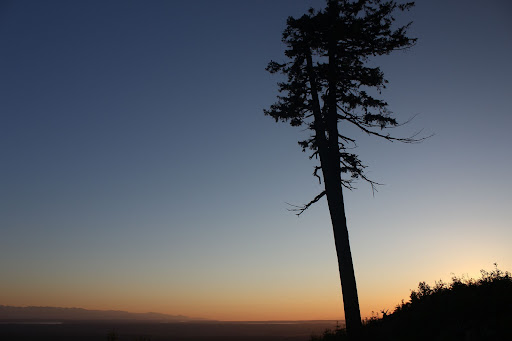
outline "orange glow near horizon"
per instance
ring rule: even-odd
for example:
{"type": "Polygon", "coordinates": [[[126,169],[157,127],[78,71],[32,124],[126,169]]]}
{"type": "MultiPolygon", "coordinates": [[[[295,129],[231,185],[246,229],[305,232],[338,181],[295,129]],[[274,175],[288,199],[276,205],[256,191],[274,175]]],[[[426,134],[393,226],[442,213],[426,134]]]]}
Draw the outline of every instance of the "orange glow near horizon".
{"type": "MultiPolygon", "coordinates": [[[[29,281],[23,286],[9,289],[1,294],[0,304],[16,306],[36,306],[73,307],[95,310],[119,310],[138,313],[153,312],[216,320],[231,321],[309,320],[344,320],[342,300],[338,279],[334,276],[330,276],[324,280],[301,282],[284,290],[282,286],[273,287],[272,283],[255,283],[225,288],[213,285],[203,288],[196,285],[185,288],[170,290],[163,285],[154,287],[150,290],[133,285],[132,287],[118,283],[97,283],[98,287],[86,283],[65,287],[56,287],[42,283],[34,287],[29,281]]],[[[439,267],[430,269],[423,269],[426,275],[419,278],[415,273],[396,278],[389,276],[378,281],[362,276],[358,284],[361,314],[363,319],[385,310],[392,312],[395,306],[403,300],[408,302],[411,289],[415,289],[420,281],[424,280],[432,286],[437,278],[449,283],[451,276],[439,276],[439,267]]],[[[488,265],[462,263],[460,269],[481,269],[492,270],[488,265]]],[[[457,273],[454,275],[475,278],[481,277],[479,271],[457,273]]]]}
{"type": "MultiPolygon", "coordinates": [[[[259,321],[282,320],[344,320],[341,293],[330,291],[324,295],[282,296],[277,295],[273,297],[245,297],[227,296],[222,298],[218,297],[184,297],[180,300],[175,297],[163,298],[158,299],[154,297],[127,297],[111,295],[102,298],[85,295],[78,298],[62,292],[48,293],[32,293],[34,295],[12,296],[7,300],[3,299],[3,304],[18,306],[43,306],[74,307],[95,310],[119,310],[139,313],[154,312],[176,315],[183,315],[194,318],[203,318],[228,321],[259,321]]],[[[400,300],[395,300],[391,297],[374,296],[363,294],[361,302],[361,312],[363,318],[372,316],[372,311],[383,308],[388,308],[397,304],[400,300]]]]}
{"type": "MultiPolygon", "coordinates": [[[[37,300],[28,298],[22,300],[4,301],[4,305],[25,306],[55,306],[69,308],[82,308],[92,310],[118,310],[136,313],[154,312],[175,315],[183,315],[194,318],[202,318],[225,321],[261,321],[284,320],[344,320],[343,308],[340,297],[332,300],[287,300],[279,302],[271,302],[255,299],[242,302],[227,301],[223,303],[215,302],[203,302],[203,304],[177,304],[172,308],[165,304],[155,304],[131,303],[115,301],[102,300],[103,302],[97,303],[85,300],[72,300],[72,303],[68,303],[64,300],[37,300]]],[[[373,311],[377,312],[381,309],[394,307],[399,302],[390,298],[367,298],[361,301],[361,314],[363,319],[372,316],[373,311]]]]}

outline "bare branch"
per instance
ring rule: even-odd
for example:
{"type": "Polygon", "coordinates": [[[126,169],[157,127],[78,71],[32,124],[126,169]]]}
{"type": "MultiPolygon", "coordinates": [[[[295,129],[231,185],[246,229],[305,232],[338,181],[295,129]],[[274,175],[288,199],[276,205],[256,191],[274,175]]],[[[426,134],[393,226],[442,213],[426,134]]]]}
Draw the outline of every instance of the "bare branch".
{"type": "Polygon", "coordinates": [[[341,185],[345,188],[351,191],[356,188],[353,185],[352,187],[352,183],[353,181],[351,180],[341,179],[341,185]]]}
{"type": "Polygon", "coordinates": [[[419,114],[416,114],[414,115],[405,121],[394,126],[384,127],[384,129],[395,128],[403,126],[409,123],[415,119],[419,114]]]}
{"type": "Polygon", "coordinates": [[[360,175],[363,180],[367,181],[370,185],[372,189],[372,195],[375,196],[375,192],[378,192],[377,187],[378,186],[382,186],[383,184],[375,182],[376,181],[371,180],[365,176],[365,175],[361,173],[360,175]]]}
{"type": "Polygon", "coordinates": [[[338,115],[338,118],[350,121],[353,124],[369,135],[371,135],[383,138],[391,142],[397,141],[405,143],[418,143],[423,141],[433,136],[435,135],[433,134],[422,138],[416,139],[414,138],[421,133],[421,131],[414,133],[411,137],[405,138],[399,138],[388,135],[390,134],[385,135],[368,129],[354,119],[349,119],[349,118],[338,115]]]}
{"type": "Polygon", "coordinates": [[[345,141],[346,142],[356,143],[355,142],[355,140],[347,137],[340,134],[338,134],[338,138],[339,138],[345,141]]]}
{"type": "Polygon", "coordinates": [[[317,202],[324,196],[326,195],[326,191],[323,191],[315,197],[315,198],[305,205],[301,206],[291,204],[287,203],[289,205],[295,208],[289,209],[287,210],[291,211],[300,212],[295,215],[299,216],[305,211],[312,205],[317,202]]]}
{"type": "Polygon", "coordinates": [[[313,175],[318,178],[319,182],[320,185],[321,183],[321,179],[317,172],[319,172],[317,171],[323,168],[320,166],[315,166],[315,171],[314,169],[313,175]]]}

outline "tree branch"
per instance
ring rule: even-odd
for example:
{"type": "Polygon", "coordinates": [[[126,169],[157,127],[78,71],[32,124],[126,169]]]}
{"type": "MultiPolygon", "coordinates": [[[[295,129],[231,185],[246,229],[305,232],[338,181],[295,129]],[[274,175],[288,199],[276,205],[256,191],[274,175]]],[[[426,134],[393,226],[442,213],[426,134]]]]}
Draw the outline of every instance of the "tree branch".
{"type": "Polygon", "coordinates": [[[291,211],[300,212],[295,215],[299,216],[305,211],[312,205],[317,202],[324,196],[326,195],[326,191],[324,190],[319,194],[312,200],[308,203],[306,205],[300,206],[287,203],[289,205],[295,208],[289,209],[287,210],[291,211]]]}
{"type": "MultiPolygon", "coordinates": [[[[338,114],[339,119],[347,120],[356,126],[369,135],[372,135],[383,138],[387,140],[392,142],[397,141],[405,143],[418,143],[427,139],[435,135],[433,134],[422,138],[416,139],[414,138],[421,133],[421,130],[415,133],[411,137],[405,138],[399,138],[390,136],[389,134],[385,135],[371,130],[365,127],[355,119],[353,118],[344,117],[338,114]]],[[[344,111],[345,114],[350,115],[346,112],[344,111]]]]}
{"type": "Polygon", "coordinates": [[[313,174],[317,179],[318,177],[319,183],[320,185],[321,183],[321,179],[317,172],[319,172],[317,171],[323,168],[320,166],[315,166],[315,170],[314,170],[313,174]]]}

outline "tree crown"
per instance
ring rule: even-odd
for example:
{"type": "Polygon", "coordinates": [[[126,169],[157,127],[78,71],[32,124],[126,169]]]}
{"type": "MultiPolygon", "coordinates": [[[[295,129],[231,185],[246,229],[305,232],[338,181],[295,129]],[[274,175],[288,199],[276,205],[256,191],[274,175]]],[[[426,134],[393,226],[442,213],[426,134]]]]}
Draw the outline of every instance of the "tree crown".
{"type": "Polygon", "coordinates": [[[369,59],[375,56],[386,55],[393,51],[407,49],[414,45],[417,39],[407,37],[407,31],[411,23],[394,28],[395,14],[410,9],[415,3],[398,4],[393,0],[386,1],[376,0],[328,0],[326,8],[319,11],[312,9],[300,18],[289,17],[282,38],[286,46],[285,55],[289,61],[282,63],[271,61],[266,68],[271,73],[280,73],[286,76],[286,81],[278,83],[278,101],[263,112],[277,121],[289,122],[293,126],[306,126],[312,133],[309,138],[298,143],[304,151],[312,150],[311,158],[320,156],[321,165],[315,168],[314,174],[320,180],[317,170],[325,168],[327,159],[338,159],[337,166],[340,172],[350,176],[341,182],[346,188],[352,188],[351,184],[354,179],[361,178],[370,182],[373,188],[376,183],[368,179],[364,173],[364,166],[356,154],[348,151],[355,143],[354,139],[339,133],[338,127],[342,124],[351,124],[367,134],[383,138],[389,141],[399,141],[407,143],[419,142],[425,138],[416,138],[417,134],[406,138],[398,138],[382,132],[382,130],[400,125],[388,108],[388,104],[379,97],[387,82],[380,67],[368,66],[369,59]]]}

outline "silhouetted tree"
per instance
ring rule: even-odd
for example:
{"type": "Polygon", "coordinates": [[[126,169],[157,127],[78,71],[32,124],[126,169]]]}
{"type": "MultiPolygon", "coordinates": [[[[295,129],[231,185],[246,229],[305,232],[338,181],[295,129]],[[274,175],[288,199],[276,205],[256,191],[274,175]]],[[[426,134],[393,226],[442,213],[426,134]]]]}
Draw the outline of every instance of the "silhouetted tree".
{"type": "Polygon", "coordinates": [[[311,10],[300,18],[289,17],[282,41],[288,46],[284,53],[288,59],[286,63],[270,62],[267,69],[270,73],[281,73],[287,76],[287,81],[278,83],[280,95],[277,102],[264,112],[278,121],[287,121],[293,126],[306,127],[311,133],[309,138],[298,143],[304,151],[311,150],[311,158],[319,159],[319,165],[315,167],[313,175],[320,181],[324,180],[324,190],[306,205],[295,207],[299,215],[326,195],[332,223],[338,259],[347,330],[349,336],[356,339],[361,327],[361,319],[345,214],[342,187],[352,189],[353,180],[359,178],[368,181],[374,190],[376,183],[366,177],[363,165],[358,156],[350,151],[356,140],[339,132],[343,125],[353,125],[368,134],[391,141],[416,142],[420,140],[414,137],[398,138],[382,132],[383,129],[398,126],[398,122],[387,108],[387,103],[377,96],[387,83],[379,67],[371,67],[366,64],[369,58],[412,46],[416,40],[406,36],[409,24],[397,28],[393,27],[395,13],[409,9],[414,3],[398,4],[394,1],[368,0],[328,0],[326,8],[319,11],[311,10]]]}

